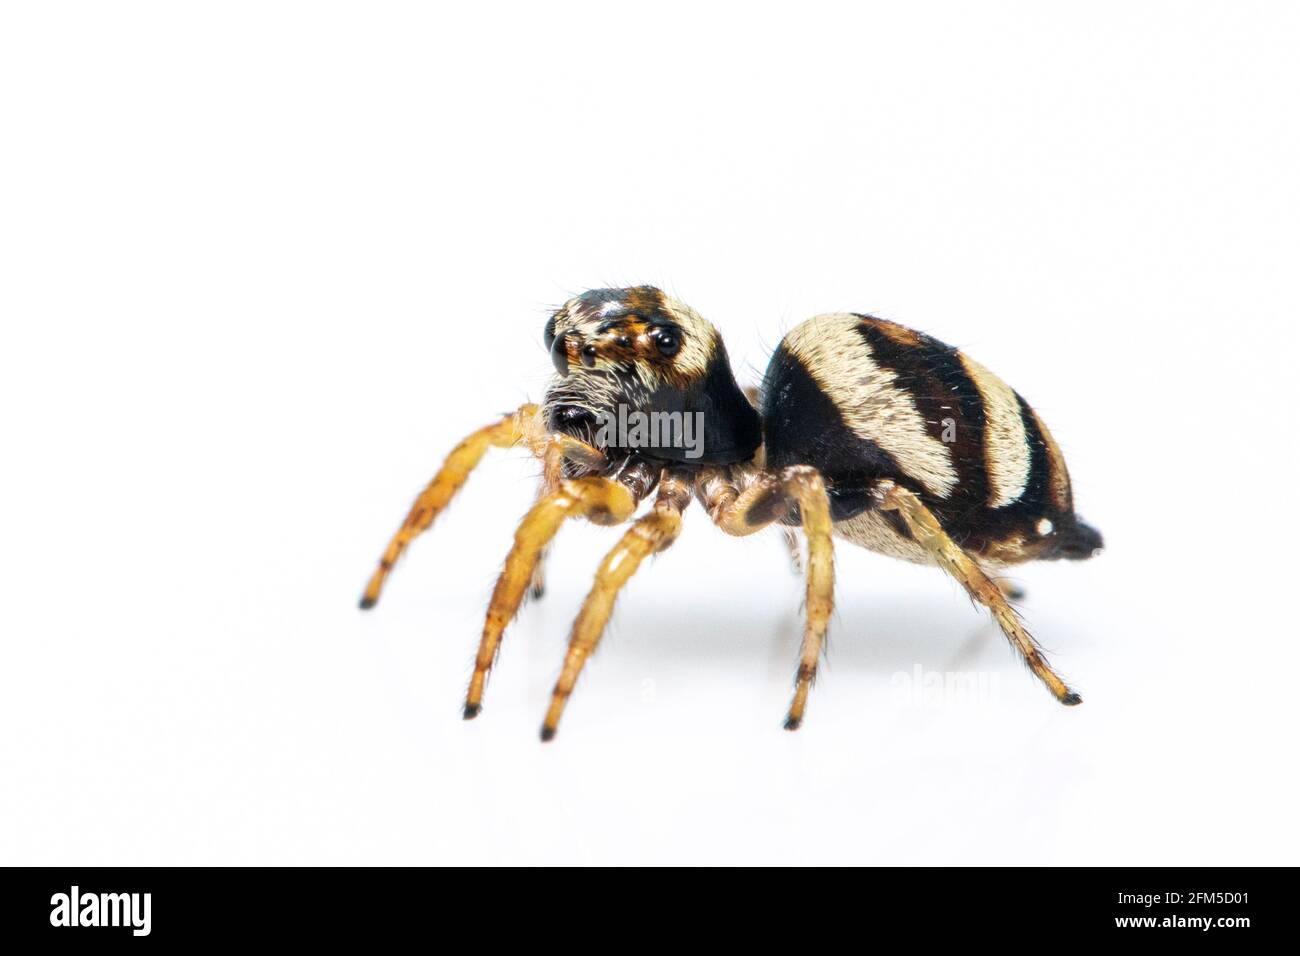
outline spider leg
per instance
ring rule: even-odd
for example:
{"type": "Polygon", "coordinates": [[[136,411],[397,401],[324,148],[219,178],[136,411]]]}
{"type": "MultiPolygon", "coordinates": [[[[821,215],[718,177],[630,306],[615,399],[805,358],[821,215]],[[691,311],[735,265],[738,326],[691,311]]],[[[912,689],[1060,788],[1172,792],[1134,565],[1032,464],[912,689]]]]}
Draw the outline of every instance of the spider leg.
{"type": "Polygon", "coordinates": [[[361,598],[360,607],[367,610],[377,603],[388,575],[411,542],[428,529],[457,493],[490,447],[508,448],[522,443],[542,458],[553,450],[555,455],[574,459],[593,467],[602,467],[606,461],[600,451],[568,436],[547,434],[538,405],[527,404],[498,421],[474,432],[452,450],[435,476],[414,502],[405,520],[388,545],[361,598]]]}
{"type": "Polygon", "coordinates": [[[729,480],[719,480],[716,472],[702,474],[697,487],[715,523],[725,532],[734,535],[751,534],[786,516],[797,504],[808,545],[805,624],[793,699],[784,725],[787,730],[797,730],[803,719],[809,692],[814,681],[833,604],[833,548],[830,509],[823,479],[817,469],[801,465],[788,467],[777,474],[760,473],[751,485],[742,492],[729,480]]]}
{"type": "Polygon", "coordinates": [[[960,583],[974,601],[988,608],[1013,646],[1057,700],[1066,705],[1075,705],[1082,702],[1081,697],[1069,688],[1050,667],[1042,651],[1027,630],[997,584],[991,580],[977,562],[950,538],[930,510],[912,493],[890,481],[882,481],[875,492],[880,508],[899,513],[915,539],[933,555],[937,563],[960,583]]]}
{"type": "Polygon", "coordinates": [[[596,524],[611,525],[623,522],[634,512],[638,499],[624,484],[602,477],[562,479],[555,490],[541,498],[529,511],[516,530],[514,541],[491,597],[464,709],[464,717],[469,720],[479,714],[487,675],[496,657],[504,630],[519,608],[525,591],[532,579],[541,553],[567,518],[584,516],[596,524]]]}
{"type": "MultiPolygon", "coordinates": [[[[564,455],[559,445],[552,445],[542,454],[543,466],[543,474],[538,493],[539,501],[556,489],[563,476],[564,455]]],[[[534,600],[540,599],[545,594],[546,578],[546,565],[551,548],[548,544],[540,553],[528,587],[528,596],[534,600]]]]}
{"type": "Polygon", "coordinates": [[[546,588],[546,565],[550,550],[549,546],[542,550],[539,555],[528,586],[528,597],[534,600],[539,600],[544,596],[546,588]]]}
{"type": "Polygon", "coordinates": [[[660,478],[657,496],[653,508],[631,526],[598,567],[594,583],[573,626],[562,670],[553,691],[552,699],[540,732],[541,740],[548,741],[554,737],[565,707],[588,657],[594,652],[611,615],[619,591],[637,570],[646,556],[667,549],[678,536],[681,525],[681,513],[690,502],[691,486],[688,474],[666,469],[660,478]]]}

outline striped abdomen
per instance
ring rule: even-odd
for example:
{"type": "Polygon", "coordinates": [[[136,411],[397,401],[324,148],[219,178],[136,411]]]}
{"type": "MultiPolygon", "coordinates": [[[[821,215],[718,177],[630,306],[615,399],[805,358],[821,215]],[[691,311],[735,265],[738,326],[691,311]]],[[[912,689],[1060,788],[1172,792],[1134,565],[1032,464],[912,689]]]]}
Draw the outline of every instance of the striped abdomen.
{"type": "Polygon", "coordinates": [[[870,548],[914,560],[928,560],[892,516],[871,510],[870,488],[881,479],[891,479],[919,494],[956,542],[969,551],[995,563],[1015,563],[1036,558],[1087,558],[1100,543],[1100,536],[1075,517],[1066,463],[1049,432],[1029,405],[991,372],[950,346],[897,324],[868,316],[837,312],[803,322],[785,337],[770,363],[764,381],[763,411],[767,460],[771,468],[804,463],[818,468],[827,480],[838,534],[870,548]]]}

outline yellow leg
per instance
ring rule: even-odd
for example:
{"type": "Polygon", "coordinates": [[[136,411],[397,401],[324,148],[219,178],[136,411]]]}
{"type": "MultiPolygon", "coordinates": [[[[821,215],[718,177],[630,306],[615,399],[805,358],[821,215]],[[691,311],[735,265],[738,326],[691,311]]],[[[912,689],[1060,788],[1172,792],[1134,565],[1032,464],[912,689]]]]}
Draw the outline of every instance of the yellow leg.
{"type": "Polygon", "coordinates": [[[789,730],[798,729],[802,722],[810,689],[815,680],[817,668],[833,606],[833,549],[830,511],[823,478],[814,468],[794,465],[777,475],[761,474],[745,492],[737,494],[735,486],[719,478],[717,472],[707,472],[701,475],[699,487],[715,523],[725,532],[735,535],[751,534],[787,515],[793,505],[798,505],[803,528],[808,544],[805,626],[793,698],[784,727],[789,730]]]}
{"type": "Polygon", "coordinates": [[[568,436],[546,434],[538,405],[528,404],[493,424],[478,430],[462,441],[448,456],[431,482],[417,498],[402,525],[391,540],[370,580],[360,601],[360,608],[369,609],[377,603],[386,580],[397,561],[415,538],[428,529],[457,493],[490,447],[506,448],[524,442],[538,456],[548,455],[553,448],[560,457],[568,457],[593,467],[604,465],[604,456],[600,451],[568,436]]]}
{"type": "Polygon", "coordinates": [[[599,477],[561,480],[557,489],[537,502],[525,517],[517,529],[513,545],[492,595],[464,708],[464,717],[469,720],[479,714],[487,675],[495,659],[504,629],[516,613],[533,574],[540,554],[567,518],[583,516],[598,524],[618,524],[630,517],[636,506],[636,499],[624,485],[599,477]]]}
{"type": "Polygon", "coordinates": [[[545,717],[540,736],[543,741],[550,741],[555,735],[566,704],[586,661],[596,648],[611,614],[619,591],[637,570],[646,556],[668,548],[680,533],[682,511],[690,503],[691,487],[686,475],[666,471],[661,478],[657,497],[653,509],[634,524],[603,560],[596,574],[595,582],[574,624],[562,670],[554,689],[551,703],[545,717]]]}
{"type": "MultiPolygon", "coordinates": [[[[538,501],[543,499],[557,488],[563,476],[564,455],[558,444],[553,444],[543,455],[543,475],[538,494],[538,501]]],[[[539,555],[528,588],[529,597],[535,600],[544,596],[546,580],[546,565],[550,549],[548,546],[539,555]]]]}
{"type": "Polygon", "coordinates": [[[987,576],[983,569],[950,538],[935,517],[915,495],[887,480],[878,486],[876,493],[881,509],[896,511],[903,519],[915,539],[932,554],[941,567],[960,582],[973,600],[989,609],[1005,634],[1036,676],[1042,681],[1057,700],[1066,705],[1078,705],[1083,699],[1070,689],[1050,667],[1041,650],[1024,626],[997,584],[987,576]]]}

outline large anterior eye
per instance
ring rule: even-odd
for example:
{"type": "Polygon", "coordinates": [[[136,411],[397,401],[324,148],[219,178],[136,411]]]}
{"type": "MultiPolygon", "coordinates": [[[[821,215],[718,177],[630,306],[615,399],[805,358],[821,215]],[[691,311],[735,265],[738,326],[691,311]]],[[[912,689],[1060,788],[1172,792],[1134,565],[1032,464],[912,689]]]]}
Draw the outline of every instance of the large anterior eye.
{"type": "Polygon", "coordinates": [[[550,352],[556,337],[555,332],[555,317],[551,316],[547,321],[544,330],[544,347],[550,352]]]}
{"type": "Polygon", "coordinates": [[[672,357],[679,351],[681,344],[681,336],[677,330],[669,328],[658,328],[650,331],[650,335],[660,353],[666,357],[672,357]]]}

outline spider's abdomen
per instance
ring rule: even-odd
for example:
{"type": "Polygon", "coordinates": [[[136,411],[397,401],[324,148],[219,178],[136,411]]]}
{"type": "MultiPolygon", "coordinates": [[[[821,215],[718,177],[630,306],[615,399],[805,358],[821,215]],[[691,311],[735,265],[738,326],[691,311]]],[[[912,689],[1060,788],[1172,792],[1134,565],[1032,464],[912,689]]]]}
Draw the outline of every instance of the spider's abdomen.
{"type": "Polygon", "coordinates": [[[763,391],[764,440],[769,467],[803,464],[818,468],[827,481],[837,533],[868,548],[921,562],[929,559],[892,514],[873,510],[870,489],[880,479],[890,479],[918,494],[958,544],[991,562],[1012,564],[1036,558],[1085,558],[1101,545],[1100,536],[1075,516],[1068,472],[1059,448],[1032,408],[1003,381],[953,347],[894,323],[864,315],[837,313],[813,317],[785,336],[767,369],[763,391]]]}

